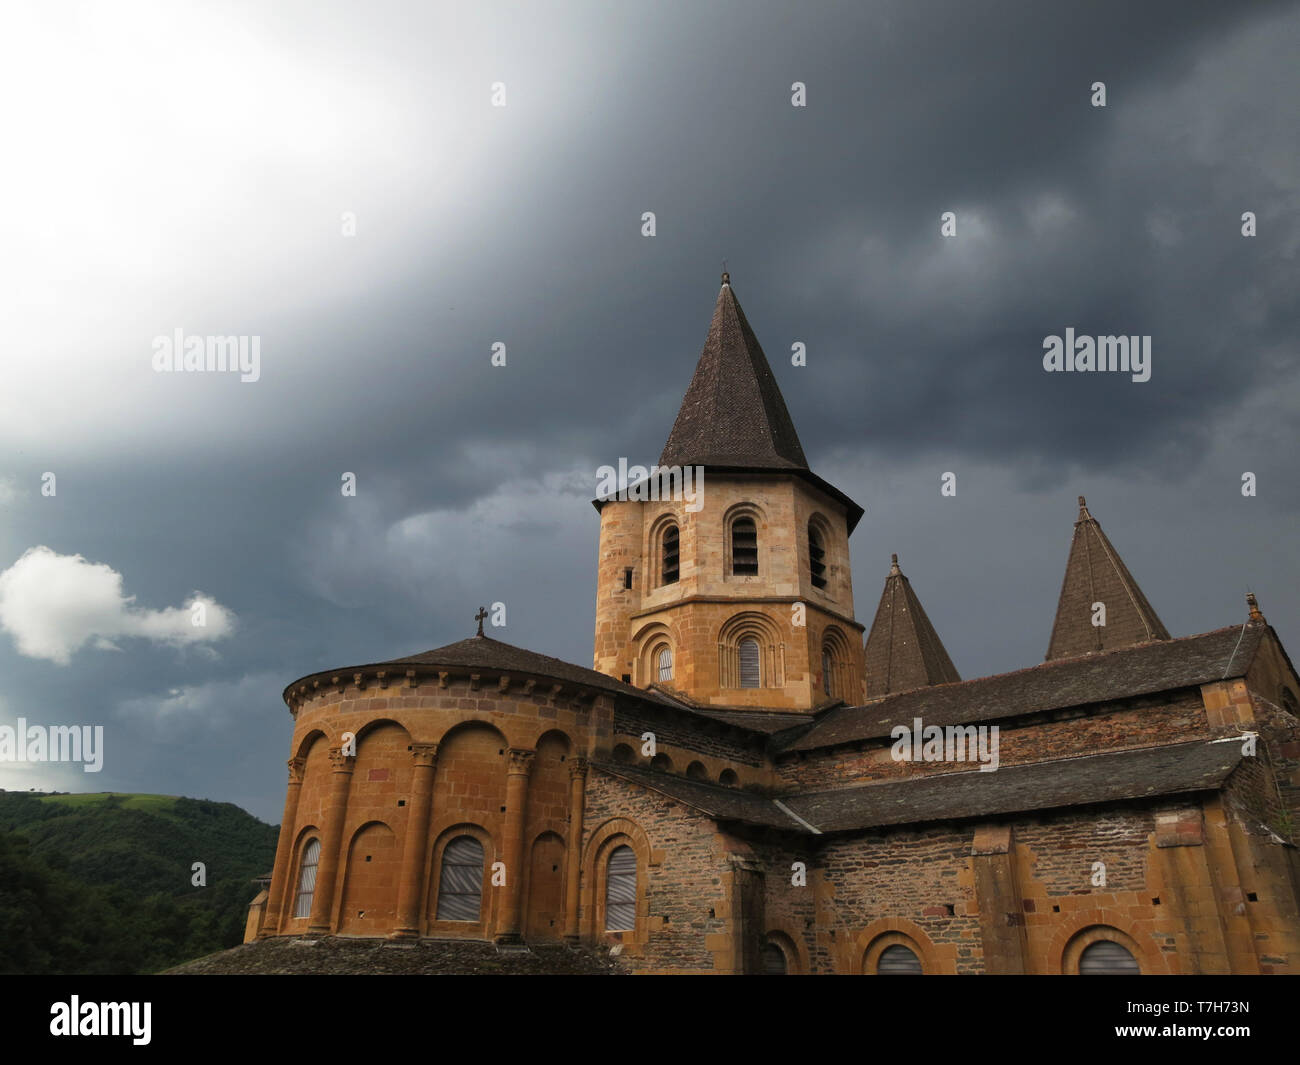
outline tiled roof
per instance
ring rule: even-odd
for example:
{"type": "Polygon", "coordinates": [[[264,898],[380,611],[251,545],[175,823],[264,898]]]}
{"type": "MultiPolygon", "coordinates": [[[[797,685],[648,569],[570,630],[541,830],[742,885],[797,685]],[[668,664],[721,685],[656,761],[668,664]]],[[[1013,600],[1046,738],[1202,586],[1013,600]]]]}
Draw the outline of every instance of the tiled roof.
{"type": "Polygon", "coordinates": [[[1088,511],[1084,497],[1079,496],[1079,510],[1046,659],[1051,660],[1098,652],[1155,640],[1168,640],[1170,636],[1097,521],[1088,511]],[[1104,604],[1104,625],[1093,625],[1094,603],[1104,604]]]}
{"type": "Polygon", "coordinates": [[[613,777],[649,788],[719,820],[739,821],[762,826],[805,831],[796,819],[782,812],[772,800],[751,792],[706,782],[692,780],[672,773],[635,766],[593,762],[593,767],[613,777]]]}
{"type": "Polygon", "coordinates": [[[702,354],[660,459],[660,466],[689,465],[808,470],[808,464],[779,387],[760,346],[736,299],[725,274],[702,354]]]}
{"type": "Polygon", "coordinates": [[[1219,788],[1242,758],[1240,739],[1192,742],[1003,767],[993,772],[970,771],[926,776],[815,793],[782,796],[779,800],[639,766],[596,763],[594,767],[610,776],[648,788],[714,818],[806,834],[849,831],[888,826],[958,820],[1186,793],[1219,788]]]}
{"type": "Polygon", "coordinates": [[[1002,767],[992,772],[973,771],[929,776],[785,798],[787,808],[823,832],[971,818],[1210,790],[1220,786],[1242,758],[1242,742],[1235,739],[1195,742],[1002,767]]]}
{"type": "Polygon", "coordinates": [[[481,669],[504,673],[530,674],[634,697],[665,705],[675,705],[661,695],[633,687],[605,674],[515,646],[486,636],[477,635],[466,639],[428,651],[395,659],[320,671],[294,682],[286,692],[310,677],[349,673],[359,670],[412,666],[481,669]]]}
{"type": "Polygon", "coordinates": [[[891,567],[865,647],[865,667],[868,698],[930,685],[957,682],[961,679],[910,583],[899,567],[897,555],[893,555],[891,567]]]}
{"type": "Polygon", "coordinates": [[[862,706],[835,708],[822,715],[813,726],[773,738],[776,752],[808,750],[889,736],[895,724],[908,724],[918,716],[928,725],[962,724],[1003,719],[1035,712],[1110,701],[1190,687],[1244,674],[1268,625],[1261,620],[1235,626],[1199,635],[1051,662],[1014,672],[894,694],[862,706]]]}

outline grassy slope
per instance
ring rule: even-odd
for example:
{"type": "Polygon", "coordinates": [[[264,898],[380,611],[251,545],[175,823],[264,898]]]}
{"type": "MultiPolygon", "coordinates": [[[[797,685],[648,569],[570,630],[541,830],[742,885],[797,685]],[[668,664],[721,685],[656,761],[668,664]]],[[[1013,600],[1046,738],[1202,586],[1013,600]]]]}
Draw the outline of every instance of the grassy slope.
{"type": "Polygon", "coordinates": [[[0,793],[0,931],[0,973],[153,971],[240,942],[247,905],[257,890],[250,878],[270,870],[278,832],[232,804],[168,796],[100,794],[44,796],[27,793],[0,793]],[[193,886],[192,864],[205,863],[207,886],[193,886]]]}

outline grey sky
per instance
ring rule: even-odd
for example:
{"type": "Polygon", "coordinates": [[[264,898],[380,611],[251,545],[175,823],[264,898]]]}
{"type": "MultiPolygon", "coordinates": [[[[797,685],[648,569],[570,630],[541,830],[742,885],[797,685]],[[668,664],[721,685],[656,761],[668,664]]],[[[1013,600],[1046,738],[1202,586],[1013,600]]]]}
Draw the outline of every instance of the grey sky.
{"type": "Polygon", "coordinates": [[[0,575],[37,546],[67,560],[46,573],[28,556],[0,599],[0,721],[106,725],[105,770],[0,767],[0,787],[176,792],[234,801],[272,822],[279,820],[291,721],[278,693],[309,671],[415,652],[468,636],[479,603],[507,603],[506,641],[590,664],[598,518],[589,504],[599,464],[657,458],[703,343],[725,256],[737,294],[774,368],[813,468],[867,508],[852,545],[858,619],[869,622],[894,550],[965,678],[1032,665],[1044,655],[1080,493],[1175,636],[1241,622],[1247,585],[1294,654],[1300,640],[1299,480],[1300,170],[1296,126],[1300,9],[1295,3],[867,4],[159,5],[128,12],[35,2],[15,8],[0,67],[0,121],[7,143],[0,267],[0,575]],[[1042,339],[1072,326],[1081,334],[1151,334],[1153,378],[1043,373],[1042,339]],[[175,330],[261,337],[261,379],[152,371],[152,339],[175,330]],[[229,636],[199,640],[175,622],[197,592],[231,616],[229,636]],[[67,664],[31,652],[38,638],[65,645],[67,664]],[[958,497],[940,498],[939,476],[957,472],[958,497]],[[358,474],[357,498],[340,496],[342,472],[358,474]],[[1258,237],[1241,236],[1241,212],[1256,212],[1258,237]],[[957,236],[940,236],[942,212],[957,212],[957,236]],[[1090,106],[1092,82],[1106,82],[1107,107],[1090,106]],[[1242,472],[1258,475],[1258,496],[1241,497],[1242,472]],[[806,83],[808,107],[791,107],[792,82],[806,83]],[[794,341],[807,344],[808,366],[789,365],[794,341]],[[641,237],[642,212],[656,212],[657,236],[641,237]],[[495,341],[507,344],[507,367],[489,365],[495,341]],[[492,83],[505,83],[506,107],[491,107],[492,83]],[[44,472],[57,474],[57,496],[41,496],[44,472]],[[341,236],[342,213],[356,214],[356,236],[341,236]]]}

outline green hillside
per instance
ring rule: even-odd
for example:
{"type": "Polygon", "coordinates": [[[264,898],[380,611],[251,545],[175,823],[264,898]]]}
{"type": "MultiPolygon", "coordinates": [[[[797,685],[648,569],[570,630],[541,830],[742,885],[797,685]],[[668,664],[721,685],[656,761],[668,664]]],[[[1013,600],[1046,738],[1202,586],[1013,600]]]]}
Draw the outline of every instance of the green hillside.
{"type": "Polygon", "coordinates": [[[153,972],[241,942],[248,904],[258,889],[252,878],[271,869],[279,829],[262,823],[233,804],[158,795],[85,794],[51,795],[0,792],[0,974],[86,973],[97,974],[153,972]],[[192,885],[194,862],[206,865],[206,887],[192,885]]]}

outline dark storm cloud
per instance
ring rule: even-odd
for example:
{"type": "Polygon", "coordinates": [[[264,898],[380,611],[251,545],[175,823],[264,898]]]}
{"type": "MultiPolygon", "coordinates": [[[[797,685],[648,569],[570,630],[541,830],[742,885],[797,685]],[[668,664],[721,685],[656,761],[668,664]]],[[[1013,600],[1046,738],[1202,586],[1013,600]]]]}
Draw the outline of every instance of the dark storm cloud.
{"type": "MultiPolygon", "coordinates": [[[[263,47],[336,85],[343,144],[369,126],[387,132],[331,170],[304,155],[268,165],[249,195],[263,210],[255,240],[236,224],[207,274],[131,308],[105,348],[148,352],[148,337],[183,322],[193,332],[262,334],[266,354],[259,384],[156,379],[134,354],[124,358],[150,399],[76,441],[32,431],[1,469],[24,494],[6,507],[0,570],[36,543],[111,565],[143,606],[162,609],[200,588],[237,614],[237,632],[203,651],[126,641],[119,651],[83,650],[64,668],[0,646],[5,714],[109,724],[109,761],[96,786],[210,794],[277,820],[290,722],[278,692],[300,674],[429,648],[468,635],[479,603],[508,603],[507,641],[589,663],[598,520],[588,504],[600,463],[657,458],[702,346],[725,255],[740,299],[772,363],[814,468],[868,507],[853,546],[859,619],[869,622],[893,548],[965,677],[1030,664],[1043,656],[1079,490],[1177,635],[1239,620],[1244,580],[1282,585],[1263,606],[1284,637],[1300,631],[1291,532],[1300,503],[1295,475],[1298,160],[1293,119],[1300,12],[1285,4],[905,4],[572,6],[541,11],[309,8],[241,12],[263,47]],[[1151,334],[1152,381],[1042,373],[1042,338],[1071,326],[1085,334],[1151,334]],[[284,257],[273,283],[239,284],[263,255],[284,257]],[[63,470],[57,502],[32,491],[48,468],[63,470]],[[1236,488],[1243,469],[1260,474],[1261,497],[1246,502],[1236,488]],[[357,210],[358,238],[339,239],[336,217],[357,210]],[[958,499],[940,499],[937,478],[958,471],[958,499]],[[1259,214],[1260,237],[1240,237],[1241,211],[1259,214]],[[508,107],[486,105],[494,80],[507,83],[508,107]],[[808,108],[790,107],[791,82],[807,83],[808,108]],[[939,215],[956,211],[958,236],[940,237],[939,215]],[[1108,107],[1090,107],[1089,86],[1106,82],[1108,107]],[[339,495],[342,472],[358,474],[358,497],[339,495]],[[808,367],[789,365],[794,340],[808,344],[808,367]],[[658,236],[640,236],[642,212],[656,212],[658,236]],[[489,365],[493,342],[507,344],[508,366],[489,365]]],[[[90,425],[115,399],[79,397],[90,425]]],[[[211,214],[198,199],[183,217],[211,214]]]]}

